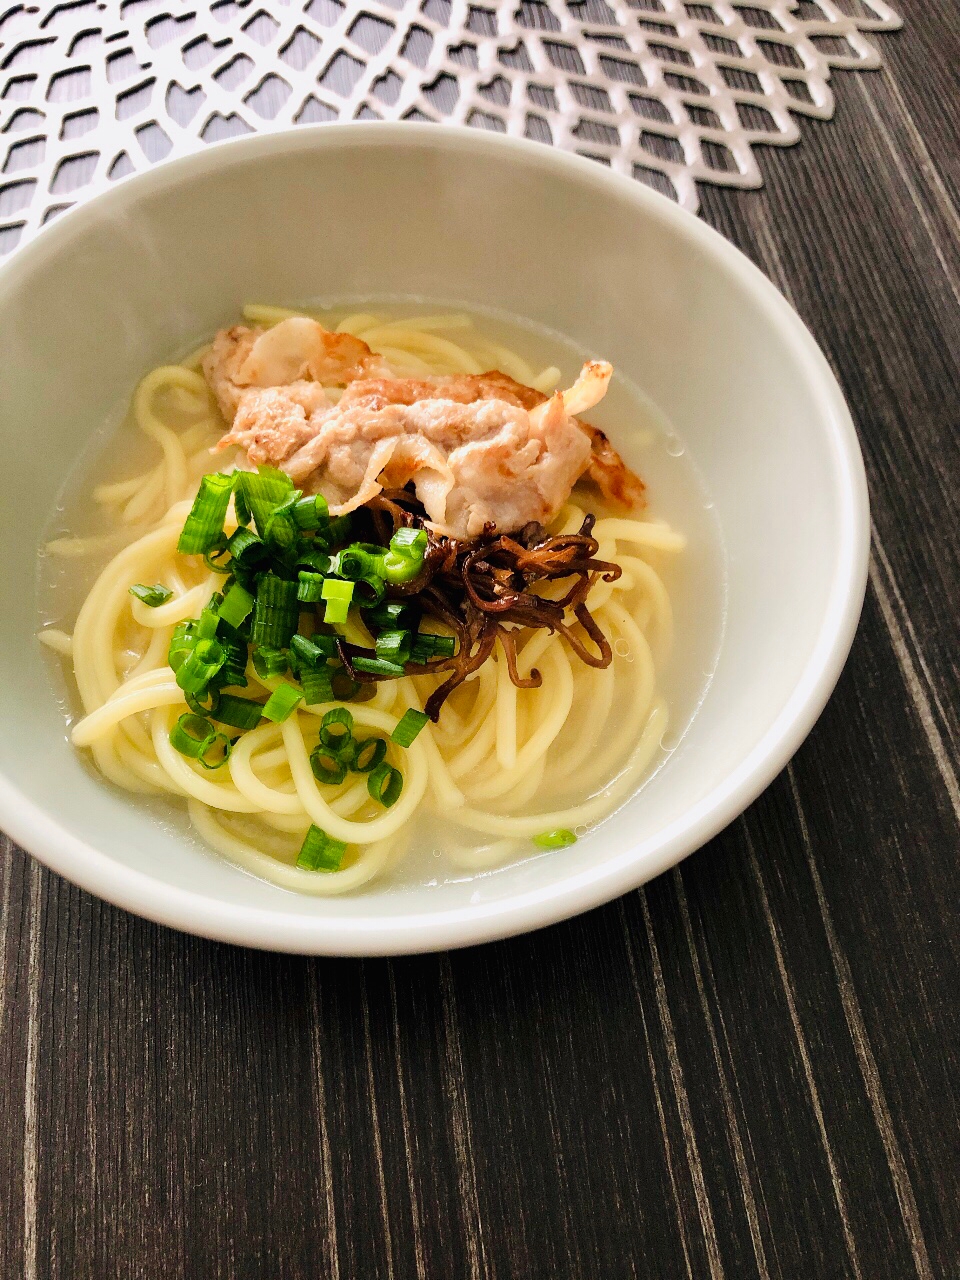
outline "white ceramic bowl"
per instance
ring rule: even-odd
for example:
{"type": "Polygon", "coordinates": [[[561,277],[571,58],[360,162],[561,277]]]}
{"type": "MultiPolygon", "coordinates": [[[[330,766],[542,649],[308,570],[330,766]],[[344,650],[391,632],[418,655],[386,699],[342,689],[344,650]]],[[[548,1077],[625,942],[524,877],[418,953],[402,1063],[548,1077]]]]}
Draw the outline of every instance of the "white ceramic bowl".
{"type": "Polygon", "coordinates": [[[856,436],[836,381],[810,335],[780,294],[743,256],[704,224],[646,188],[553,149],[479,132],[431,126],[348,124],[244,139],[156,168],[60,219],[0,271],[2,502],[3,606],[0,612],[0,826],[47,865],[106,900],[171,926],[242,944],[305,953],[379,954],[431,950],[492,939],[547,924],[607,901],[668,868],[721,830],[772,780],[809,731],[834,686],[852,639],[865,587],[869,532],[866,486],[856,436]],[[93,433],[114,424],[139,376],[178,347],[234,317],[243,301],[351,297],[366,293],[457,299],[467,306],[494,306],[553,327],[613,361],[665,409],[705,476],[725,540],[728,579],[725,635],[710,690],[680,747],[635,799],[577,846],[471,881],[396,890],[374,887],[353,898],[306,899],[264,884],[217,859],[95,776],[70,747],[36,632],[37,547],[64,478],[93,433]]]}

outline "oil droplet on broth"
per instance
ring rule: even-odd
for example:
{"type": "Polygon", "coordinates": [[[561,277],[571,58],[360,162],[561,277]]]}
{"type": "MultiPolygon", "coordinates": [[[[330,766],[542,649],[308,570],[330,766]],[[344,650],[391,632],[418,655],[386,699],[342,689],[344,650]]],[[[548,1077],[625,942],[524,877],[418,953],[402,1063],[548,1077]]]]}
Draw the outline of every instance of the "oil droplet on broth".
{"type": "Polygon", "coordinates": [[[683,455],[685,451],[682,441],[673,433],[669,433],[665,438],[664,443],[665,451],[672,457],[679,457],[683,455]]]}

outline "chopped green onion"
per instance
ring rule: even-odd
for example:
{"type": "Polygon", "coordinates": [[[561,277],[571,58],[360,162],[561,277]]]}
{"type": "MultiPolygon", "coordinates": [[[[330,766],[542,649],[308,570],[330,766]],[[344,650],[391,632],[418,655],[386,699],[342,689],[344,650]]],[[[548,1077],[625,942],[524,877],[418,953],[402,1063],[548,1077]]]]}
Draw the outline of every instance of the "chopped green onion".
{"type": "Polygon", "coordinates": [[[222,532],[214,545],[204,553],[204,562],[210,570],[221,575],[229,575],[232,571],[232,562],[229,556],[227,546],[228,540],[222,532]],[[220,557],[227,556],[225,560],[220,557]]]}
{"type": "Polygon", "coordinates": [[[289,550],[295,546],[298,538],[298,531],[290,507],[284,507],[274,511],[267,521],[264,537],[267,543],[283,551],[289,550]]]}
{"type": "Polygon", "coordinates": [[[200,765],[209,770],[215,770],[227,763],[232,749],[233,743],[224,733],[217,732],[212,739],[205,746],[198,758],[200,765]],[[217,755],[218,750],[223,754],[217,755]]]}
{"type": "Polygon", "coordinates": [[[328,577],[324,582],[321,591],[321,597],[326,603],[324,621],[328,623],[343,623],[347,621],[349,607],[353,597],[354,585],[353,581],[343,581],[328,577]]]}
{"type": "Polygon", "coordinates": [[[322,591],[324,580],[323,574],[301,570],[298,574],[298,588],[297,593],[299,601],[311,603],[318,602],[322,599],[322,591]]]}
{"type": "Polygon", "coordinates": [[[238,525],[243,526],[249,525],[251,518],[251,512],[240,484],[235,481],[234,494],[234,505],[235,513],[238,525]]]}
{"type": "Polygon", "coordinates": [[[415,529],[411,527],[402,527],[395,532],[390,540],[390,550],[397,554],[408,556],[422,561],[428,544],[428,537],[425,529],[415,529]]]}
{"type": "Polygon", "coordinates": [[[141,584],[134,584],[129,589],[129,593],[149,607],[155,608],[163,604],[173,596],[173,591],[161,584],[156,584],[152,586],[148,586],[141,584]]]}
{"type": "Polygon", "coordinates": [[[267,555],[267,549],[261,539],[251,530],[241,526],[227,539],[227,548],[234,560],[245,568],[251,568],[263,563],[267,555]]]}
{"type": "Polygon", "coordinates": [[[181,715],[170,731],[169,738],[172,746],[181,754],[188,758],[199,759],[203,751],[215,739],[216,731],[207,719],[197,714],[187,713],[181,715]]]}
{"type": "Polygon", "coordinates": [[[422,561],[417,561],[412,558],[398,555],[389,551],[382,561],[382,576],[388,584],[398,584],[407,582],[415,578],[420,572],[422,568],[422,561]]]}
{"type": "Polygon", "coordinates": [[[198,696],[188,692],[184,692],[184,698],[191,711],[201,716],[211,716],[217,709],[221,701],[221,693],[216,689],[209,687],[198,696]]]}
{"type": "Polygon", "coordinates": [[[302,692],[287,684],[281,684],[273,692],[260,710],[263,717],[276,723],[281,723],[285,721],[303,697],[302,692]]]}
{"type": "Polygon", "coordinates": [[[332,838],[315,825],[311,825],[304,839],[297,861],[297,866],[305,870],[330,872],[339,870],[347,847],[345,843],[332,838]]]}
{"type": "Polygon", "coordinates": [[[574,832],[568,829],[556,829],[533,837],[533,843],[539,847],[547,850],[564,848],[576,843],[577,837],[574,832]]]}
{"type": "Polygon", "coordinates": [[[314,668],[318,667],[337,652],[336,637],[316,633],[311,639],[298,634],[292,637],[290,644],[291,652],[295,654],[299,660],[314,668]]]}
{"type": "Polygon", "coordinates": [[[253,643],[273,648],[282,648],[287,646],[298,625],[299,613],[297,598],[297,585],[268,572],[258,579],[251,637],[253,643]]]}
{"type": "Polygon", "coordinates": [[[197,694],[205,690],[210,682],[224,664],[225,656],[223,648],[215,639],[199,639],[186,659],[176,672],[176,682],[186,693],[197,694]]]}
{"type": "Polygon", "coordinates": [[[405,673],[404,665],[380,658],[368,658],[361,656],[351,658],[351,665],[358,671],[387,677],[396,678],[402,677],[405,673]]]}
{"type": "Polygon", "coordinates": [[[417,606],[407,601],[384,601],[370,608],[364,615],[364,622],[378,631],[403,630],[415,631],[419,613],[417,606]]]}
{"type": "Polygon", "coordinates": [[[370,797],[387,808],[391,807],[398,800],[403,788],[403,778],[399,771],[383,761],[369,774],[367,786],[370,797]]]}
{"type": "Polygon", "coordinates": [[[319,782],[329,785],[338,785],[344,781],[348,770],[348,763],[339,757],[335,751],[322,745],[318,745],[310,755],[310,763],[313,774],[319,782]]]}
{"type": "Polygon", "coordinates": [[[194,621],[184,621],[175,626],[168,650],[168,663],[175,673],[192,652],[197,642],[194,621]]]}
{"type": "Polygon", "coordinates": [[[380,567],[384,552],[382,548],[378,548],[376,553],[358,544],[354,545],[338,552],[331,560],[330,572],[343,578],[355,581],[375,577],[383,577],[380,567]]]}
{"type": "Polygon", "coordinates": [[[355,601],[359,606],[364,608],[377,605],[383,599],[387,585],[381,576],[372,576],[357,580],[355,584],[355,601]]]}
{"type": "Polygon", "coordinates": [[[306,549],[309,545],[301,541],[297,556],[297,567],[309,572],[323,575],[329,572],[331,560],[330,556],[323,548],[322,543],[306,549]]]}
{"type": "Polygon", "coordinates": [[[170,743],[178,752],[188,758],[196,760],[207,769],[213,770],[222,766],[228,759],[232,746],[230,740],[223,734],[215,730],[206,717],[185,712],[171,729],[169,736],[170,743]]]}
{"type": "Polygon", "coordinates": [[[318,669],[302,668],[299,677],[306,705],[312,706],[331,701],[334,697],[333,686],[333,678],[336,670],[327,665],[322,665],[318,669]]]}
{"type": "Polygon", "coordinates": [[[218,611],[219,619],[234,628],[239,628],[253,609],[255,601],[253,595],[238,583],[234,583],[226,592],[218,611]]]}
{"type": "Polygon", "coordinates": [[[436,658],[448,658],[454,655],[456,648],[456,642],[453,637],[443,636],[421,632],[415,637],[409,660],[418,664],[424,664],[436,658]]]}
{"type": "Polygon", "coordinates": [[[229,694],[219,695],[218,703],[209,713],[212,719],[242,730],[249,730],[255,728],[261,720],[263,708],[260,704],[250,699],[229,694]]]}
{"type": "Polygon", "coordinates": [[[285,651],[266,645],[260,645],[254,649],[252,656],[254,669],[261,678],[268,678],[286,673],[288,666],[288,660],[285,651]]]}
{"type": "Polygon", "coordinates": [[[196,635],[198,640],[209,640],[215,637],[219,622],[217,609],[222,600],[216,596],[211,598],[211,603],[203,609],[196,624],[196,635]]]}
{"type": "Polygon", "coordinates": [[[197,495],[192,508],[185,522],[176,549],[183,554],[203,554],[215,546],[223,531],[223,526],[234,482],[234,476],[214,473],[202,477],[197,495]]]}
{"type": "Polygon", "coordinates": [[[410,746],[430,718],[423,712],[410,707],[404,714],[391,734],[391,741],[400,746],[405,748],[410,746]]]}
{"type": "Polygon", "coordinates": [[[370,773],[379,766],[385,757],[387,749],[386,741],[382,738],[372,737],[361,741],[356,742],[352,767],[355,772],[370,773]]]}
{"type": "Polygon", "coordinates": [[[293,505],[291,513],[294,521],[298,529],[306,531],[314,530],[325,527],[329,521],[329,514],[327,501],[321,493],[316,495],[302,498],[293,505]]]}
{"type": "Polygon", "coordinates": [[[236,472],[238,489],[245,499],[261,537],[265,537],[268,521],[278,506],[282,505],[295,491],[292,481],[285,473],[270,467],[259,467],[257,473],[242,471],[236,472]]]}
{"type": "Polygon", "coordinates": [[[401,665],[409,659],[412,647],[411,632],[403,630],[385,630],[380,632],[376,640],[376,654],[378,658],[384,659],[401,665]]]}
{"type": "Polygon", "coordinates": [[[338,707],[329,711],[323,716],[319,733],[320,742],[325,746],[337,748],[341,747],[351,738],[354,725],[352,713],[346,707],[338,707]]]}

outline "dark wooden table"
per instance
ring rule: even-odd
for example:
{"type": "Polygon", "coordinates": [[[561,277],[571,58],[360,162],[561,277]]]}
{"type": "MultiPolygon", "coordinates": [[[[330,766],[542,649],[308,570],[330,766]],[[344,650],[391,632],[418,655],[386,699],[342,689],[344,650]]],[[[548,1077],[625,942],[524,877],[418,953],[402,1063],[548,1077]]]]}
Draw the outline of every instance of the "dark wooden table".
{"type": "Polygon", "coordinates": [[[958,862],[958,655],[960,514],[960,13],[955,0],[900,0],[905,32],[882,40],[884,71],[835,77],[838,111],[831,124],[804,123],[801,147],[762,156],[766,185],[758,194],[704,189],[702,214],[767,271],[808,322],[839,374],[861,433],[874,502],[874,553],[862,627],[834,699],[792,764],[741,820],[675,871],[606,908],[532,936],[449,955],[371,962],[291,959],[214,945],[156,927],[96,901],[5,845],[0,920],[0,1269],[3,1280],[145,1280],[583,1278],[859,1280],[960,1277],[958,862]]]}

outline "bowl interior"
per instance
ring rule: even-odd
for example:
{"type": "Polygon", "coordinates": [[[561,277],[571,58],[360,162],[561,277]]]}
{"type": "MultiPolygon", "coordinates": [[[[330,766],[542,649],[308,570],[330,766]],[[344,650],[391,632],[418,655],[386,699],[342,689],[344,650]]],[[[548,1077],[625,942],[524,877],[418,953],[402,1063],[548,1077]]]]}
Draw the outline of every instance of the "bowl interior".
{"type": "MultiPolygon", "coordinates": [[[[839,392],[813,343],[775,291],[721,239],[649,192],[546,150],[448,130],[351,126],[250,140],[162,168],[71,215],[16,257],[0,278],[0,321],[7,345],[2,384],[4,607],[0,621],[0,769],[19,796],[8,790],[0,820],[40,856],[97,892],[173,923],[253,943],[308,950],[399,950],[456,942],[558,917],[640,882],[704,840],[760,789],[807,729],[840,669],[859,602],[865,508],[856,448],[839,392]],[[467,307],[496,307],[560,331],[611,360],[667,414],[704,476],[726,546],[727,626],[709,692],[679,747],[635,799],[575,847],[470,881],[331,899],[303,899],[256,881],[184,839],[178,827],[97,779],[70,748],[36,633],[36,549],[64,479],[94,433],[112,431],[138,377],[177,348],[234,318],[244,301],[353,298],[365,295],[456,299],[467,307]]],[[[705,600],[702,626],[716,627],[716,601],[705,600]]]]}

